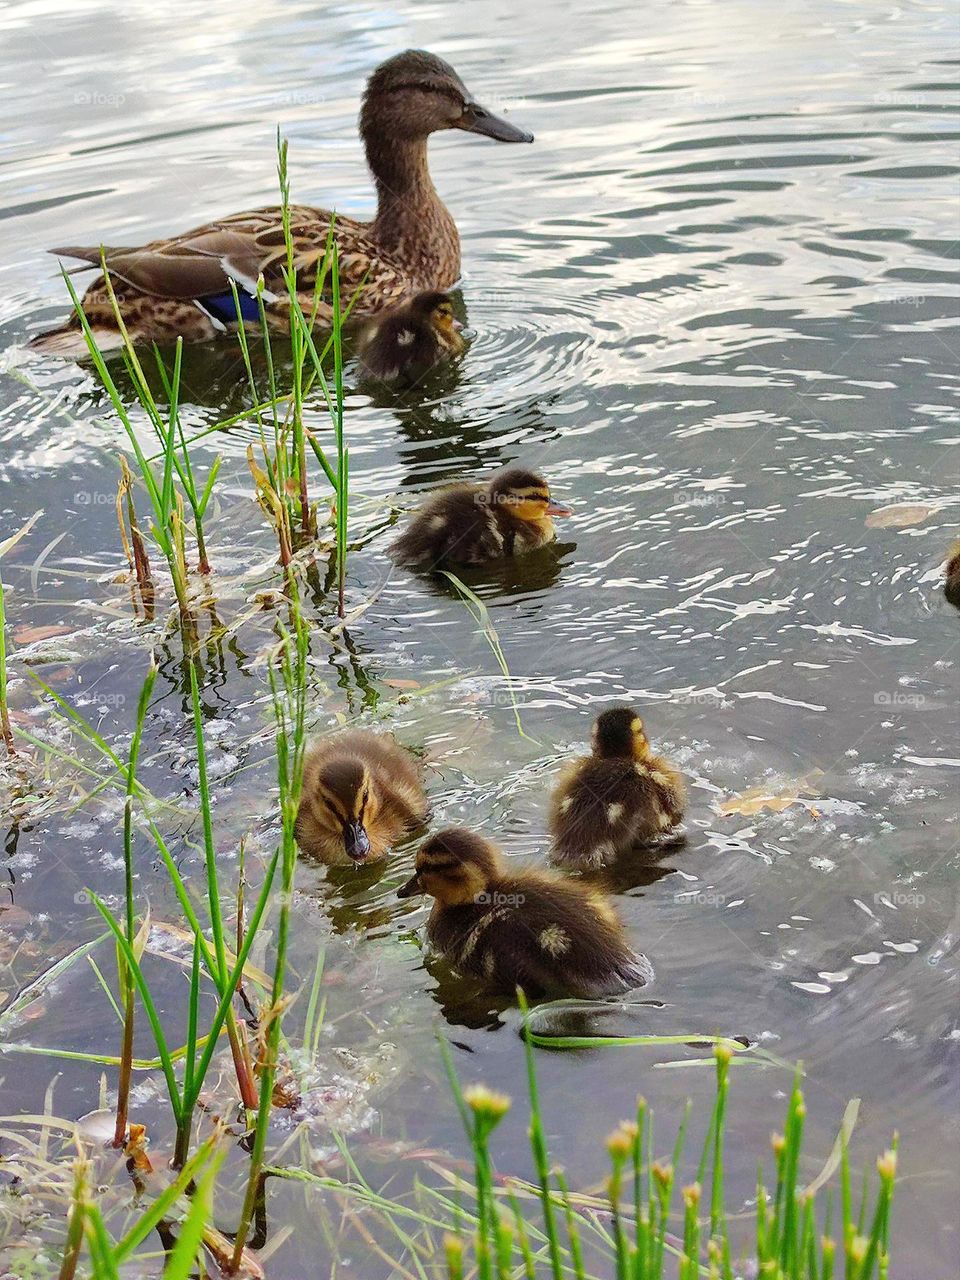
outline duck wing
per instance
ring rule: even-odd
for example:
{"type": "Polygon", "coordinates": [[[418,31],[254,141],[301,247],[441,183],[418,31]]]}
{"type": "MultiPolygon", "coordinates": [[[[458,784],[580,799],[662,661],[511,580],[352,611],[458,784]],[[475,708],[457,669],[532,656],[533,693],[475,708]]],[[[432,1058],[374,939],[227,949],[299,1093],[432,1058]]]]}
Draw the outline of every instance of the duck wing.
{"type": "MultiPolygon", "coordinates": [[[[174,237],[157,240],[140,247],[104,247],[103,256],[110,273],[137,291],[157,297],[187,301],[230,292],[231,280],[245,293],[255,296],[258,278],[263,275],[267,301],[286,293],[283,273],[287,259],[282,210],[279,206],[230,216],[174,237]]],[[[334,216],[331,212],[304,206],[290,207],[291,233],[299,293],[312,291],[326,252],[332,218],[337,246],[341,294],[345,305],[362,282],[376,281],[380,300],[403,297],[406,282],[401,271],[383,260],[362,223],[334,216]]],[[[69,246],[51,250],[56,256],[77,258],[97,267],[102,263],[100,246],[69,246]]],[[[325,297],[330,295],[329,279],[324,288],[325,297]]]]}

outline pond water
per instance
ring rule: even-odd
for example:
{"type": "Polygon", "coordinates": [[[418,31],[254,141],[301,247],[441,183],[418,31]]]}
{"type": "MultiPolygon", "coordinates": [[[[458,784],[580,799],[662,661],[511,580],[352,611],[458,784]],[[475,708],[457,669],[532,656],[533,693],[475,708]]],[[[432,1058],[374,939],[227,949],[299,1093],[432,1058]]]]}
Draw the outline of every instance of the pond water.
{"type": "MultiPolygon", "coordinates": [[[[63,241],[133,243],[275,199],[275,126],[290,138],[293,197],[367,217],[373,203],[354,124],[364,77],[403,46],[427,46],[451,60],[481,100],[535,132],[536,145],[517,149],[451,134],[431,143],[433,177],[464,236],[463,305],[476,338],[455,377],[423,394],[349,393],[347,420],[355,494],[347,606],[375,601],[331,644],[332,599],[313,591],[311,723],[385,726],[427,753],[435,819],[482,828],[518,858],[542,855],[551,779],[607,701],[628,698],[691,782],[686,844],[614,885],[624,920],[658,976],[627,1021],[630,1030],[743,1034],[806,1069],[811,1177],[827,1156],[847,1099],[861,1097],[855,1168],[903,1135],[895,1231],[903,1275],[955,1274],[958,1116],[957,615],[940,594],[941,566],[957,520],[957,57],[955,12],[945,3],[582,3],[484,3],[208,4],[184,14],[158,4],[40,1],[4,7],[0,211],[5,231],[0,297],[0,540],[41,510],[33,532],[4,557],[15,724],[66,742],[26,676],[26,661],[125,750],[152,643],[161,666],[144,738],[145,783],[181,808],[164,824],[183,868],[196,878],[195,767],[180,643],[132,614],[113,507],[122,434],[88,368],[23,354],[24,340],[65,312],[63,286],[43,249],[63,241]],[[388,514],[439,482],[488,472],[514,458],[541,468],[574,512],[558,549],[475,579],[506,654],[525,734],[489,646],[459,599],[388,565],[388,514]],[[729,801],[760,786],[800,799],[779,809],[729,801]],[[868,517],[894,503],[916,507],[905,525],[868,517]]],[[[416,940],[427,909],[394,896],[413,858],[408,847],[381,873],[329,879],[308,863],[299,869],[292,963],[299,984],[325,949],[327,1008],[311,1147],[332,1160],[331,1115],[378,1186],[414,1151],[466,1152],[433,1038],[447,1036],[459,1074],[525,1097],[516,1012],[425,966],[416,940]]],[[[196,442],[198,465],[225,458],[208,532],[225,638],[205,652],[204,708],[216,790],[217,846],[228,873],[244,833],[254,867],[276,838],[268,688],[256,659],[271,630],[248,602],[275,582],[272,536],[253,501],[244,453],[253,433],[243,427],[196,442]]],[[[53,794],[21,823],[6,821],[0,924],[0,988],[8,997],[100,928],[83,889],[122,894],[118,800],[106,794],[71,812],[92,781],[76,766],[53,762],[53,794]]],[[[598,1184],[607,1163],[602,1138],[644,1092],[670,1135],[689,1095],[701,1119],[713,1094],[710,1070],[655,1066],[685,1054],[638,1048],[537,1056],[551,1148],[577,1185],[598,1184]]],[[[92,972],[77,966],[48,994],[41,1018],[13,1029],[11,1042],[113,1053],[118,1027],[92,972]]],[[[739,1209],[752,1194],[757,1160],[781,1119],[789,1073],[743,1067],[732,1082],[728,1198],[739,1209]]],[[[40,1112],[54,1076],[53,1112],[71,1119],[98,1106],[100,1067],[4,1052],[0,1114],[40,1112]]],[[[272,1183],[268,1208],[275,1274],[290,1280],[329,1272],[329,1244],[303,1191],[272,1183]]],[[[241,367],[229,344],[189,355],[185,423],[196,432],[246,403],[241,367]]],[[[138,891],[158,922],[179,918],[146,835],[138,842],[138,891]]],[[[337,1276],[400,1275],[346,1229],[337,1276]]],[[[503,1171],[529,1171],[524,1124],[500,1130],[495,1153],[503,1171]]],[[[138,1076],[138,1109],[162,1131],[161,1087],[138,1076]]],[[[183,999],[182,977],[158,973],[172,1004],[183,999]]],[[[231,1224],[237,1205],[224,1193],[220,1226],[231,1224]]]]}

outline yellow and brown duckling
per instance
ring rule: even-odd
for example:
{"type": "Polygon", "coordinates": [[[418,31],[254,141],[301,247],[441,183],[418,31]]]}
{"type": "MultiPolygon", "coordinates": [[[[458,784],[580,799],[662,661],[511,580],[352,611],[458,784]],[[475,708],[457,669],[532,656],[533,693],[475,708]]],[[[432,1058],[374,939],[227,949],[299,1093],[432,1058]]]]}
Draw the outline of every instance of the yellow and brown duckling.
{"type": "Polygon", "coordinates": [[[373,320],[360,338],[359,355],[362,372],[368,377],[387,382],[395,382],[408,386],[420,382],[439,362],[461,355],[467,347],[449,295],[439,291],[429,291],[419,294],[401,306],[384,313],[373,320]]]}
{"type": "Polygon", "coordinates": [[[681,775],[663,758],[653,754],[640,717],[630,706],[616,706],[602,712],[593,729],[592,755],[572,761],[561,777],[552,797],[550,820],[554,861],[569,868],[586,869],[605,865],[637,845],[664,834],[681,821],[685,802],[685,787],[681,775]]]}
{"type": "MultiPolygon", "coordinates": [[[[360,134],[377,192],[377,214],[371,223],[337,215],[333,221],[343,304],[359,291],[352,313],[356,319],[396,305],[407,296],[425,290],[449,289],[460,276],[460,244],[456,224],[435,190],[428,168],[427,147],[431,133],[456,129],[508,143],[533,142],[532,135],[479,105],[450,64],[424,50],[408,50],[387,60],[373,72],[366,87],[359,119],[360,134]]],[[[282,209],[276,206],[236,214],[209,222],[180,235],[155,240],[141,247],[106,247],[104,255],[125,324],[134,342],[205,341],[238,324],[231,282],[238,288],[240,321],[258,323],[257,282],[262,275],[267,322],[283,330],[289,326],[289,307],[283,275],[286,259],[282,209]]],[[[322,269],[333,215],[326,209],[294,204],[290,212],[298,294],[305,314],[313,314],[315,277],[322,269]]],[[[123,345],[110,300],[99,276],[82,299],[84,312],[102,349],[123,345]]],[[[70,356],[87,354],[80,322],[73,316],[66,324],[33,340],[34,349],[70,356]]],[[[100,243],[53,250],[58,256],[78,259],[100,268],[100,243]]],[[[317,316],[318,325],[331,323],[329,272],[317,316]]]]}
{"type": "Polygon", "coordinates": [[[462,828],[449,828],[436,833],[417,852],[415,873],[398,892],[401,898],[425,893],[435,899],[427,925],[427,940],[460,974],[481,979],[491,990],[511,992],[519,985],[530,997],[565,996],[592,998],[619,994],[650,982],[654,971],[645,957],[631,949],[618,916],[605,896],[547,870],[510,872],[499,849],[493,843],[462,828]]]}
{"type": "Polygon", "coordinates": [[[944,594],[949,603],[960,609],[960,540],[954,543],[949,552],[945,568],[944,594]]]}
{"type": "Polygon", "coordinates": [[[442,568],[448,564],[478,565],[533,550],[555,540],[553,518],[571,515],[569,508],[553,500],[547,483],[541,474],[521,468],[507,468],[496,475],[486,484],[457,484],[443,488],[435,494],[416,512],[405,530],[389,549],[389,554],[398,563],[426,570],[442,568]]]}
{"type": "Polygon", "coordinates": [[[427,816],[429,807],[416,758],[389,735],[357,730],[344,730],[322,738],[308,749],[305,761],[301,798],[296,824],[296,837],[302,851],[332,865],[360,865],[384,859],[393,844],[412,832],[427,816]]]}

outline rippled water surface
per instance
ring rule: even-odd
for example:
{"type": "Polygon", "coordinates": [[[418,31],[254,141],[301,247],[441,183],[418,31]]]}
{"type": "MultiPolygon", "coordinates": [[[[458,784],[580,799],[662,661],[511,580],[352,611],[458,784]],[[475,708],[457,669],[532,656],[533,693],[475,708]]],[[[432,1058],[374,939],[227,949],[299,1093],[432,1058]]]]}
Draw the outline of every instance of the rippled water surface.
{"type": "MultiPolygon", "coordinates": [[[[21,655],[46,656],[41,675],[125,750],[153,631],[132,616],[113,508],[121,433],[88,369],[23,355],[24,340],[64,312],[64,290],[44,247],[65,242],[135,243],[275,198],[275,125],[290,138],[294,197],[367,217],[373,204],[354,122],[369,69],[405,45],[429,46],[453,62],[479,97],[537,134],[529,149],[450,134],[431,143],[432,173],[464,236],[463,304],[476,337],[457,376],[421,395],[349,394],[347,425],[356,497],[347,605],[375,602],[331,645],[332,603],[315,582],[311,722],[386,725],[428,753],[436,821],[470,823],[501,838],[510,855],[542,854],[548,789],[563,757],[583,746],[598,707],[628,697],[692,781],[687,844],[617,885],[622,913],[658,975],[632,1025],[655,1031],[745,1034],[807,1069],[810,1176],[827,1155],[847,1098],[861,1096],[858,1168],[901,1130],[903,1179],[896,1212],[903,1275],[953,1275],[957,1262],[957,876],[957,616],[940,594],[941,566],[957,522],[957,47],[954,8],[937,3],[557,3],[483,3],[207,5],[174,15],[170,5],[35,2],[2,9],[0,342],[0,540],[41,509],[34,531],[3,558],[17,724],[50,733],[21,655]],[[514,458],[542,468],[574,513],[556,550],[470,581],[486,601],[512,672],[526,739],[518,735],[507,687],[475,622],[457,598],[389,567],[384,551],[390,514],[436,483],[484,473],[514,458]],[[778,810],[728,802],[764,785],[800,800],[778,810]],[[917,507],[902,525],[868,517],[893,503],[917,507]]],[[[382,873],[330,881],[304,864],[294,928],[294,970],[309,979],[319,947],[327,948],[327,1030],[312,1147],[331,1156],[330,1114],[376,1182],[393,1172],[398,1151],[464,1150],[433,1039],[451,1038],[459,1073],[524,1096],[516,1015],[424,965],[416,941],[425,908],[395,899],[411,850],[382,873]]],[[[243,832],[256,861],[276,837],[268,696],[257,655],[271,633],[246,603],[274,581],[270,534],[251,499],[244,427],[196,443],[198,464],[225,457],[209,534],[226,637],[208,650],[204,700],[217,793],[218,848],[228,867],[243,832]]],[[[0,990],[9,995],[98,929],[82,890],[122,893],[118,801],[103,799],[68,814],[73,792],[7,832],[0,917],[0,990]]],[[[552,1147],[581,1186],[598,1182],[606,1163],[600,1140],[645,1092],[669,1133],[685,1097],[710,1100],[709,1071],[653,1069],[663,1050],[538,1056],[552,1147]]],[[[167,639],[144,742],[145,782],[181,805],[168,827],[184,869],[196,868],[195,771],[178,641],[167,639]]],[[[780,1118],[789,1075],[743,1068],[732,1090],[729,1199],[738,1209],[752,1195],[756,1156],[780,1118]]],[[[92,974],[74,971],[50,994],[43,1017],[12,1038],[77,1051],[113,1052],[117,1029],[92,974]]],[[[99,1068],[6,1054],[0,1112],[39,1112],[55,1072],[54,1112],[73,1118],[97,1105],[99,1068]]],[[[247,402],[234,349],[190,353],[185,421],[196,432],[247,402]]],[[[313,1277],[323,1241],[300,1192],[272,1188],[269,1230],[300,1224],[274,1257],[278,1276],[313,1277]]],[[[178,918],[144,839],[138,889],[159,921],[178,918]]],[[[393,1275],[356,1237],[338,1275],[393,1275]]],[[[501,1131],[500,1167],[527,1171],[521,1123],[501,1131]]],[[[156,1086],[139,1083],[143,1115],[163,1115],[156,1086]]],[[[90,787],[75,765],[56,765],[59,784],[90,787]]]]}

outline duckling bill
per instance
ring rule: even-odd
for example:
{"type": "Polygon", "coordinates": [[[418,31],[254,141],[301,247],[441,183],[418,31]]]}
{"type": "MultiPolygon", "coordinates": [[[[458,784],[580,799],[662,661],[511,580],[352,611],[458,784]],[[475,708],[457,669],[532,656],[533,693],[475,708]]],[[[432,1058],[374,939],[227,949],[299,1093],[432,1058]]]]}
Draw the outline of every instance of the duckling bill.
{"type": "Polygon", "coordinates": [[[416,759],[390,736],[348,729],[323,738],[309,748],[305,759],[302,791],[295,832],[301,850],[331,865],[360,865],[384,859],[392,845],[410,833],[426,818],[429,808],[416,759]]]}
{"type": "Polygon", "coordinates": [[[411,386],[420,381],[436,366],[444,360],[461,355],[466,347],[449,295],[438,291],[421,293],[402,306],[394,309],[372,321],[360,340],[359,351],[361,370],[369,378],[411,386]]]}
{"type": "Polygon", "coordinates": [[[661,835],[680,822],[685,802],[685,787],[682,777],[666,760],[653,754],[640,717],[627,705],[604,710],[594,725],[592,755],[572,761],[562,776],[552,798],[550,820],[553,841],[552,860],[566,867],[583,869],[603,866],[637,845],[661,835]]]}
{"type": "Polygon", "coordinates": [[[556,536],[553,519],[571,515],[570,509],[554,500],[544,476],[522,468],[509,468],[497,474],[486,485],[463,483],[447,487],[432,496],[411,519],[406,529],[388,550],[395,562],[425,570],[442,568],[448,565],[477,565],[528,552],[553,541],[556,536]]]}
{"type": "Polygon", "coordinates": [[[423,893],[435,898],[427,926],[427,941],[460,973],[478,978],[494,991],[513,992],[519,985],[530,997],[565,996],[592,998],[619,994],[647,983],[654,975],[648,960],[630,947],[621,922],[605,897],[581,884],[546,871],[509,872],[499,849],[491,842],[462,828],[448,828],[434,835],[417,852],[415,875],[397,892],[401,898],[423,893]]]}

